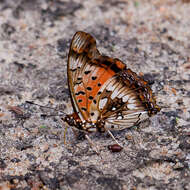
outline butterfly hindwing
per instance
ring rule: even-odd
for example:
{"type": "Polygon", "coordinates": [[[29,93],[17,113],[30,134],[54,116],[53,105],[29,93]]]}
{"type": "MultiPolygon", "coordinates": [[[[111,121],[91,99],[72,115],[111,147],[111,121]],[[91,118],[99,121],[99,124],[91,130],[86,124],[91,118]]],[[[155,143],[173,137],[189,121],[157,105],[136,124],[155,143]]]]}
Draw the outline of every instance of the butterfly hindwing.
{"type": "Polygon", "coordinates": [[[101,91],[101,95],[99,96],[99,100],[97,100],[99,103],[99,107],[98,107],[101,114],[102,119],[105,120],[105,124],[107,129],[116,130],[120,130],[132,126],[142,119],[143,115],[144,119],[148,117],[147,111],[141,102],[138,96],[138,92],[134,89],[126,86],[126,84],[118,78],[117,74],[116,74],[108,80],[100,90],[101,91]]]}

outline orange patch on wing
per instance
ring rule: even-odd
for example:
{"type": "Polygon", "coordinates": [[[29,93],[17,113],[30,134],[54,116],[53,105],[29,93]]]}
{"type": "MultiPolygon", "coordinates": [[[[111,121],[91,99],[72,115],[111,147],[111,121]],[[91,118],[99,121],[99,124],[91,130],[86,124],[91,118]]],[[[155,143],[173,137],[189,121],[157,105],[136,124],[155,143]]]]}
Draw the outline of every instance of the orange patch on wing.
{"type": "MultiPolygon", "coordinates": [[[[91,96],[95,98],[98,92],[105,82],[109,79],[114,75],[115,75],[115,72],[108,68],[107,70],[104,68],[102,68],[100,67],[97,73],[96,77],[98,78],[98,83],[97,82],[97,81],[93,81],[92,79],[88,81],[88,87],[89,85],[92,89],[87,95],[88,97],[91,96]],[[98,84],[102,84],[100,85],[102,86],[98,86],[98,84]]],[[[92,102],[93,101],[88,99],[87,102],[88,100],[88,105],[87,110],[90,111],[90,105],[92,102]]]]}
{"type": "Polygon", "coordinates": [[[125,64],[118,60],[116,62],[117,67],[121,69],[123,69],[127,66],[125,64]]]}

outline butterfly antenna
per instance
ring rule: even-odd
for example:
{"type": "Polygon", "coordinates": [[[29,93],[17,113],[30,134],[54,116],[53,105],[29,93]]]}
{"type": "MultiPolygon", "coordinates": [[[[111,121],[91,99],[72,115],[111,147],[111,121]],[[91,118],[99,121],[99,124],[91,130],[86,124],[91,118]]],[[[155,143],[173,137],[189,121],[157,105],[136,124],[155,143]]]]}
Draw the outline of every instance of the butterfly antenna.
{"type": "MultiPolygon", "coordinates": [[[[25,101],[26,103],[38,106],[44,108],[53,109],[53,110],[61,112],[65,115],[68,115],[66,113],[62,111],[55,108],[53,108],[51,107],[38,104],[31,101],[25,101]]],[[[53,116],[57,116],[55,115],[50,115],[53,116]]]]}

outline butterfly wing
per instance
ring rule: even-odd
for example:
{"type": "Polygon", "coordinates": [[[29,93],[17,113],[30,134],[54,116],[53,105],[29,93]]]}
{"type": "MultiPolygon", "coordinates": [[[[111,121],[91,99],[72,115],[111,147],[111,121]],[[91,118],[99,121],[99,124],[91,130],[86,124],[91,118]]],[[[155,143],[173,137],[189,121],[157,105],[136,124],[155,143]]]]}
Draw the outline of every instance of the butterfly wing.
{"type": "Polygon", "coordinates": [[[90,47],[91,49],[91,55],[98,56],[98,52],[94,46],[96,46],[96,42],[87,34],[82,32],[77,32],[73,37],[70,47],[70,49],[68,57],[67,69],[68,81],[71,97],[72,102],[74,110],[78,115],[83,122],[88,119],[88,114],[86,110],[86,106],[87,92],[86,86],[83,81],[86,72],[84,71],[89,71],[90,73],[90,62],[88,53],[86,53],[90,47]]]}
{"type": "Polygon", "coordinates": [[[84,32],[77,32],[74,36],[71,43],[68,59],[68,63],[67,68],[69,88],[71,93],[71,97],[74,110],[78,115],[82,122],[96,123],[98,116],[99,118],[99,113],[96,108],[98,106],[92,107],[92,103],[96,105],[95,97],[96,97],[98,91],[108,78],[112,77],[115,73],[111,69],[107,71],[105,66],[102,67],[99,63],[99,59],[103,59],[96,47],[96,41],[91,35],[84,32]]]}
{"type": "Polygon", "coordinates": [[[155,100],[152,96],[152,91],[145,81],[140,78],[133,72],[125,67],[127,66],[119,60],[107,57],[100,54],[96,47],[96,41],[90,34],[83,32],[77,32],[74,36],[71,43],[68,59],[68,63],[67,67],[69,88],[71,93],[71,98],[75,113],[77,113],[81,121],[84,123],[95,124],[97,128],[101,122],[104,121],[107,128],[112,128],[120,130],[133,125],[149,115],[153,114],[153,109],[157,112],[155,100]]]}
{"type": "Polygon", "coordinates": [[[105,122],[105,128],[113,130],[122,130],[122,129],[130,127],[147,118],[148,116],[148,111],[139,97],[139,91],[134,88],[130,85],[126,85],[124,81],[122,81],[118,75],[115,75],[115,76],[109,79],[106,84],[102,87],[101,92],[102,92],[100,97],[99,98],[99,109],[101,113],[102,120],[106,121],[105,122]]]}

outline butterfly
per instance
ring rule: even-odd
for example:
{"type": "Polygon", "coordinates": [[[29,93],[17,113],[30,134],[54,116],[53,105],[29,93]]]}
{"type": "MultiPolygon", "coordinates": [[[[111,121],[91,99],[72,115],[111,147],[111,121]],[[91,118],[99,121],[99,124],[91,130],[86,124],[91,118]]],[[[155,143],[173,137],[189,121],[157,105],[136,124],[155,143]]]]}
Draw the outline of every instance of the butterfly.
{"type": "Polygon", "coordinates": [[[153,96],[151,88],[145,80],[130,69],[121,60],[102,55],[98,50],[96,46],[96,40],[88,33],[82,31],[78,31],[74,35],[71,42],[68,57],[67,68],[68,82],[74,114],[66,115],[64,119],[68,124],[80,130],[91,132],[97,131],[102,132],[114,130],[122,130],[133,126],[153,115],[160,111],[160,107],[156,103],[155,97],[153,96]]]}

